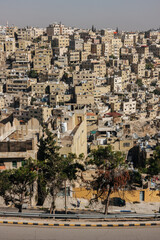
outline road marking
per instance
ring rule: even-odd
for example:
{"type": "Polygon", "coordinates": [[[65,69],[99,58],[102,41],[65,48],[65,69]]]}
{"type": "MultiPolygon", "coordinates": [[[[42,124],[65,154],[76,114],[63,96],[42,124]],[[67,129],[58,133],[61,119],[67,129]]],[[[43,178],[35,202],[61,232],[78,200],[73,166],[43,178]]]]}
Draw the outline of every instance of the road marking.
{"type": "Polygon", "coordinates": [[[146,223],[145,226],[151,226],[151,223],[146,223]]]}
{"type": "Polygon", "coordinates": [[[154,226],[160,226],[160,222],[158,223],[153,222],[151,223],[140,223],[122,224],[76,224],[68,223],[70,224],[64,223],[65,224],[59,223],[53,223],[55,224],[48,223],[44,223],[30,222],[26,222],[8,221],[0,221],[0,224],[17,224],[21,225],[40,226],[61,227],[66,227],[64,228],[72,227],[81,228],[79,227],[88,228],[108,228],[112,227],[110,228],[130,227],[137,227],[154,226]]]}
{"type": "Polygon", "coordinates": [[[139,226],[139,223],[133,225],[138,226],[139,226]]]}

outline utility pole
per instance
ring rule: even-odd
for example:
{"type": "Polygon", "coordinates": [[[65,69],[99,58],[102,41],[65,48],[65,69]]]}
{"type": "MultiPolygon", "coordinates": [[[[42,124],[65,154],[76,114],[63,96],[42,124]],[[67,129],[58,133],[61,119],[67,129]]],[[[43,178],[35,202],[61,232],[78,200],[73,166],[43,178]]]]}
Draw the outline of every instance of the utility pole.
{"type": "Polygon", "coordinates": [[[67,196],[66,183],[66,179],[65,181],[65,214],[67,214],[67,196]]]}

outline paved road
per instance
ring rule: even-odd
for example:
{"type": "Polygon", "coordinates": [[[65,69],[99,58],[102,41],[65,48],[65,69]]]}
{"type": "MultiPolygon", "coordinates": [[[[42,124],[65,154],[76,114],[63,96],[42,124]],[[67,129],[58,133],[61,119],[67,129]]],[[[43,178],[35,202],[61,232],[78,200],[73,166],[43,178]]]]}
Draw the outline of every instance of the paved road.
{"type": "Polygon", "coordinates": [[[19,226],[7,225],[0,225],[0,240],[64,240],[118,240],[159,240],[160,238],[160,228],[158,227],[150,227],[126,228],[109,228],[103,229],[97,228],[99,229],[83,228],[79,229],[67,228],[63,228],[41,227],[19,226]]]}

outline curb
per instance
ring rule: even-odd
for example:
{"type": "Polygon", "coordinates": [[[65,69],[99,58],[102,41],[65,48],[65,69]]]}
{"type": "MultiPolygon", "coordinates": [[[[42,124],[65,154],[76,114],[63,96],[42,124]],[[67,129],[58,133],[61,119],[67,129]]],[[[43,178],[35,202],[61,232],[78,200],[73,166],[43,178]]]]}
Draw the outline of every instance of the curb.
{"type": "MultiPolygon", "coordinates": [[[[79,211],[77,210],[84,211],[96,212],[100,212],[100,210],[89,209],[85,208],[84,209],[78,208],[67,208],[67,211],[79,211]]],[[[27,209],[36,209],[43,210],[43,207],[34,207],[30,208],[27,209]]],[[[66,209],[62,208],[64,209],[54,209],[57,211],[63,211],[66,209]]]]}
{"type": "MultiPolygon", "coordinates": [[[[77,210],[84,211],[88,211],[95,212],[99,212],[101,211],[90,209],[84,208],[86,209],[76,208],[67,208],[68,211],[79,211],[77,210]]],[[[55,209],[58,211],[64,211],[64,209],[55,209]]]]}
{"type": "Polygon", "coordinates": [[[103,228],[103,227],[107,228],[112,227],[110,228],[117,227],[137,227],[154,226],[160,226],[160,223],[146,223],[124,224],[55,224],[45,223],[29,222],[25,222],[9,221],[0,221],[0,224],[8,224],[21,225],[25,225],[40,226],[44,226],[61,227],[79,227],[77,228],[82,227],[98,227],[103,228]]]}

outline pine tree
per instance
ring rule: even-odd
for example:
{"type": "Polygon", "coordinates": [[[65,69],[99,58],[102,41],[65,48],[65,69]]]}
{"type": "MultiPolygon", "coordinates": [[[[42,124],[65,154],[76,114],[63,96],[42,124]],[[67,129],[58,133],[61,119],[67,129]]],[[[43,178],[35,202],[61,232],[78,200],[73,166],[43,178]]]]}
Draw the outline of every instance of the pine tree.
{"type": "Polygon", "coordinates": [[[51,213],[55,210],[55,201],[58,193],[63,186],[64,181],[69,180],[76,179],[78,170],[83,170],[83,166],[76,161],[76,156],[77,155],[69,153],[67,157],[65,157],[59,154],[59,150],[60,148],[56,143],[55,136],[47,129],[45,129],[45,133],[41,139],[40,140],[39,148],[38,152],[39,180],[39,187],[42,191],[38,193],[40,193],[40,197],[44,196],[44,197],[43,201],[49,193],[52,199],[50,210],[50,214],[51,213]],[[43,189],[44,191],[44,195],[42,195],[43,189]]]}

